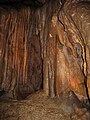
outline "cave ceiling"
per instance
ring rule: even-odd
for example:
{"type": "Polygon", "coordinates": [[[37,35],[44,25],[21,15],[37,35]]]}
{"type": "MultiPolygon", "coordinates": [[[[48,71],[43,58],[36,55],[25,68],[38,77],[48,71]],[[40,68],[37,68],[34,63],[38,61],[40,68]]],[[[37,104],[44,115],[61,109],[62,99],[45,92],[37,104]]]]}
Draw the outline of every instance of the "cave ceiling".
{"type": "Polygon", "coordinates": [[[0,0],[0,4],[4,4],[13,3],[21,3],[25,4],[25,3],[29,4],[38,3],[44,4],[47,0],[2,0],[4,1],[0,0]]]}
{"type": "Polygon", "coordinates": [[[47,0],[2,0],[4,1],[0,0],[0,5],[28,5],[34,7],[40,7],[44,4],[45,4],[47,0]]]}
{"type": "MultiPolygon", "coordinates": [[[[49,0],[0,0],[0,5],[21,5],[19,4],[24,5],[28,5],[34,7],[41,7],[43,5],[48,1],[51,1],[49,0]]],[[[61,1],[62,3],[66,1],[68,0],[58,0],[61,1]]],[[[90,0],[79,0],[82,1],[90,1],[90,0]]],[[[52,0],[52,1],[53,1],[54,0],[52,0]]]]}

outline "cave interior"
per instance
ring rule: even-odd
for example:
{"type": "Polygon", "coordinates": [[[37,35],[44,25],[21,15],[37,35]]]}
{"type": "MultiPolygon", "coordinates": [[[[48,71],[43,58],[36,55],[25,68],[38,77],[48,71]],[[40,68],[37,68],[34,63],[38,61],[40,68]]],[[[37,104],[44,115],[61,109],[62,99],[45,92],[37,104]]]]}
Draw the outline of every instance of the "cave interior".
{"type": "Polygon", "coordinates": [[[90,32],[90,0],[4,0],[0,0],[0,120],[90,120],[90,63],[90,32]]]}

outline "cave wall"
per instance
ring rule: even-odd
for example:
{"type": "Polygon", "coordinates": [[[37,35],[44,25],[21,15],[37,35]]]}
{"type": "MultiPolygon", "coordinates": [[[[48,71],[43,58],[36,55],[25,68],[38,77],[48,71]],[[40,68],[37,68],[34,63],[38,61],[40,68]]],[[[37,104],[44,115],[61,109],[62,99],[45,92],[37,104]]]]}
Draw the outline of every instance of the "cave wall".
{"type": "Polygon", "coordinates": [[[66,93],[70,91],[74,91],[77,95],[86,96],[85,81],[87,79],[88,90],[89,88],[89,49],[87,49],[89,45],[89,34],[88,32],[90,27],[88,26],[90,18],[89,15],[90,10],[87,4],[83,3],[80,3],[76,1],[72,0],[67,1],[61,9],[61,2],[57,0],[55,1],[51,0],[46,3],[43,7],[36,9],[31,8],[26,6],[17,7],[17,8],[2,6],[0,8],[0,64],[0,86],[7,91],[7,96],[11,96],[15,98],[25,98],[30,94],[42,88],[47,96],[55,97],[54,96],[66,93]],[[82,17],[86,15],[88,17],[82,17]],[[87,65],[88,67],[88,73],[87,70],[87,65]]]}
{"type": "Polygon", "coordinates": [[[17,10],[8,8],[0,8],[1,13],[0,16],[0,58],[0,74],[0,84],[3,89],[4,87],[4,90],[11,93],[12,92],[14,96],[14,92],[15,93],[17,94],[13,97],[25,97],[29,94],[42,88],[42,64],[40,39],[38,35],[36,34],[35,33],[36,27],[35,19],[33,17],[34,11],[33,11],[28,7],[24,7],[17,10]]]}
{"type": "Polygon", "coordinates": [[[44,85],[46,94],[52,96],[50,97],[54,97],[55,95],[59,96],[60,94],[64,94],[63,95],[69,92],[70,91],[74,91],[80,99],[89,95],[90,95],[89,82],[89,66],[90,68],[89,59],[90,59],[89,54],[89,40],[90,36],[89,33],[90,25],[89,27],[90,21],[90,2],[81,1],[75,0],[68,0],[70,1],[66,1],[62,8],[59,7],[58,12],[57,12],[54,14],[53,15],[51,21],[49,25],[49,32],[47,40],[45,56],[44,61],[44,80],[45,84],[44,85]]]}
{"type": "MultiPolygon", "coordinates": [[[[43,85],[43,80],[42,82],[43,76],[43,65],[44,53],[46,49],[46,44],[48,33],[50,20],[52,15],[57,7],[55,9],[54,8],[54,3],[53,5],[50,1],[49,5],[47,4],[43,7],[37,10],[32,8],[29,7],[31,6],[25,6],[23,5],[19,7],[15,6],[14,7],[10,6],[0,6],[0,53],[0,87],[4,89],[7,93],[6,92],[6,97],[14,98],[23,99],[29,95],[30,94],[40,89],[42,89],[43,85]],[[50,12],[47,14],[48,10],[50,12]]],[[[56,3],[55,2],[56,6],[59,5],[56,3]]]]}
{"type": "Polygon", "coordinates": [[[89,94],[90,96],[90,88],[89,90],[90,85],[89,74],[90,71],[89,66],[90,68],[89,59],[90,61],[89,52],[89,40],[90,36],[89,32],[90,26],[90,2],[80,1],[77,0],[75,1],[70,0],[66,2],[63,7],[59,12],[58,19],[55,15],[54,18],[53,25],[56,32],[57,35],[58,33],[58,45],[59,43],[57,50],[57,77],[56,81],[59,81],[57,82],[56,82],[58,87],[56,87],[57,89],[58,94],[62,91],[67,91],[65,93],[70,89],[76,93],[78,95],[85,96],[89,96],[85,94],[89,94]],[[61,90],[59,90],[60,88],[61,86],[61,90]]]}

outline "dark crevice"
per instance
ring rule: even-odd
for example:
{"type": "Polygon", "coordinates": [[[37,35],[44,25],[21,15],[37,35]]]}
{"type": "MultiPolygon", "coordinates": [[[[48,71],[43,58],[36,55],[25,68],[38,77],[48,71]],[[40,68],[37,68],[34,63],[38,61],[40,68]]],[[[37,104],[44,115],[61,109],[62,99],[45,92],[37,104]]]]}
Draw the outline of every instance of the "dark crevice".
{"type": "Polygon", "coordinates": [[[46,2],[44,3],[40,2],[37,0],[31,0],[27,1],[23,0],[15,1],[11,1],[7,0],[9,1],[4,2],[6,1],[0,1],[0,6],[8,6],[12,8],[21,8],[21,6],[30,6],[31,8],[35,8],[36,9],[43,6],[46,2]]]}
{"type": "MultiPolygon", "coordinates": [[[[86,89],[86,93],[88,100],[90,106],[90,100],[88,88],[87,83],[87,77],[88,73],[87,70],[87,66],[86,53],[86,48],[84,44],[84,53],[85,51],[84,55],[85,54],[84,58],[85,56],[84,60],[85,58],[84,63],[86,63],[86,73],[85,75],[84,70],[85,68],[83,68],[84,81],[85,89],[86,89]]],[[[84,66],[83,65],[83,67],[84,67],[84,66]]]]}

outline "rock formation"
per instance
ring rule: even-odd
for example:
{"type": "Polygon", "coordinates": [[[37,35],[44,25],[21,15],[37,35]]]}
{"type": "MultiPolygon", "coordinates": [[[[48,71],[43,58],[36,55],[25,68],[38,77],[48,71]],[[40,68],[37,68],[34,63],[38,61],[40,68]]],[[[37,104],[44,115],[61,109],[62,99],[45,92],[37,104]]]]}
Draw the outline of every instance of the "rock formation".
{"type": "MultiPolygon", "coordinates": [[[[57,95],[58,96],[61,94],[65,94],[70,91],[74,91],[78,95],[86,97],[87,91],[90,96],[90,90],[89,88],[90,84],[89,80],[90,76],[89,74],[90,70],[89,57],[89,44],[90,14],[89,16],[90,10],[90,2],[81,2],[78,0],[67,0],[62,2],[58,0],[54,1],[55,0],[50,0],[42,7],[35,9],[32,8],[23,4],[19,6],[13,6],[15,7],[9,6],[9,7],[4,5],[0,6],[0,85],[7,93],[11,92],[14,98],[19,98],[23,99],[32,93],[40,89],[44,90],[46,95],[53,97],[57,95]]],[[[41,0],[42,5],[45,1],[41,0]]]]}

